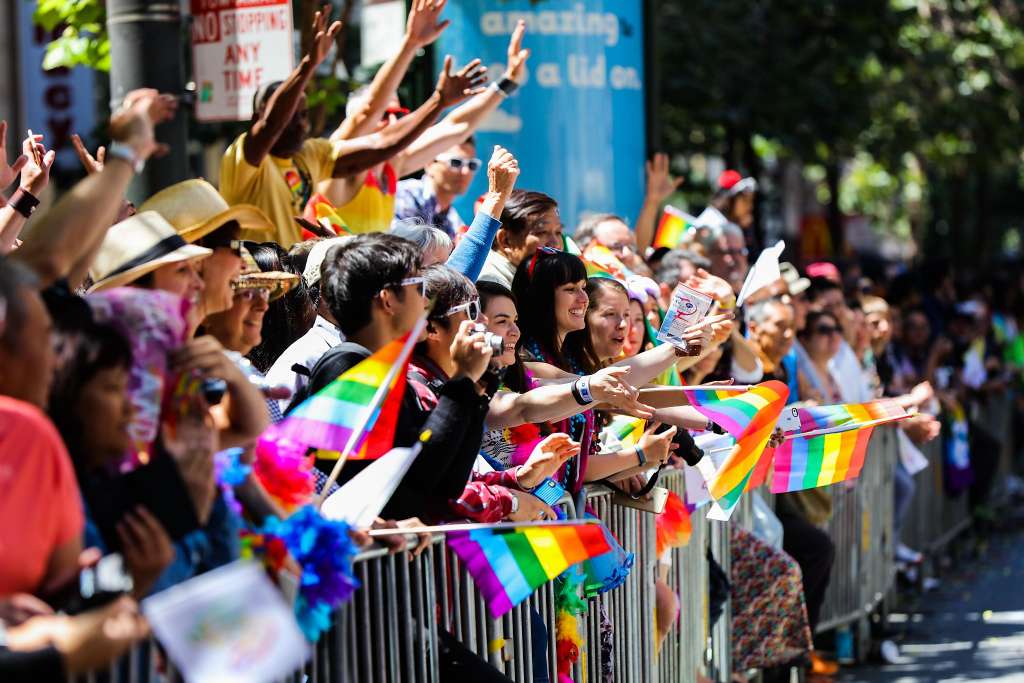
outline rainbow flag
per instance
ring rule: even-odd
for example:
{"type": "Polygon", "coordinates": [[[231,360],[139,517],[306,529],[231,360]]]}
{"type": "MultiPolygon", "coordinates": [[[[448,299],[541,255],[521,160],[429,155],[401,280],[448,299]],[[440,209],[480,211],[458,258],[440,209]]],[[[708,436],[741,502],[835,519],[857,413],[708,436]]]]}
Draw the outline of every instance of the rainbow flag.
{"type": "Polygon", "coordinates": [[[308,220],[330,229],[340,236],[353,234],[344,219],[337,213],[337,209],[321,193],[316,193],[310,199],[303,213],[303,217],[308,220]]]}
{"type": "MultiPolygon", "coordinates": [[[[585,263],[592,263],[597,267],[610,274],[611,277],[625,282],[629,276],[633,275],[632,271],[627,267],[623,263],[609,248],[596,242],[592,242],[583,252],[582,257],[585,263]]],[[[588,277],[593,277],[589,275],[589,265],[588,268],[588,277]]]]}
{"type": "Polygon", "coordinates": [[[659,558],[664,551],[668,549],[687,546],[692,532],[692,526],[689,512],[685,504],[675,492],[669,491],[664,510],[655,517],[656,532],[656,554],[659,558]]]}
{"type": "Polygon", "coordinates": [[[621,445],[621,449],[631,448],[637,444],[645,429],[645,420],[622,415],[618,415],[613,417],[607,428],[616,436],[621,445]]]}
{"type": "Polygon", "coordinates": [[[899,419],[907,416],[906,412],[899,404],[892,400],[880,400],[861,404],[840,404],[836,405],[807,407],[798,409],[798,413],[800,424],[800,432],[804,432],[841,426],[850,423],[889,419],[899,419]]]}
{"type": "Polygon", "coordinates": [[[746,487],[765,450],[770,437],[778,421],[789,394],[787,386],[781,382],[773,380],[759,384],[741,393],[726,386],[684,390],[689,401],[701,414],[717,423],[736,439],[736,443],[723,464],[708,483],[708,491],[723,510],[729,510],[735,506],[746,487]]]}
{"type": "Polygon", "coordinates": [[[587,274],[587,278],[601,278],[617,280],[620,279],[596,263],[585,259],[583,259],[587,274]]]}
{"type": "Polygon", "coordinates": [[[497,619],[527,598],[540,586],[559,575],[571,566],[611,551],[601,522],[581,524],[552,524],[528,526],[502,526],[466,531],[452,531],[447,534],[447,545],[460,559],[484,598],[492,617],[497,619]]]}
{"type": "Polygon", "coordinates": [[[774,474],[771,487],[771,493],[783,493],[825,486],[858,477],[860,473],[873,427],[868,427],[806,438],[798,436],[788,440],[774,450],[774,474]]]}
{"type": "Polygon", "coordinates": [[[300,404],[281,422],[271,427],[269,437],[272,441],[284,438],[311,448],[322,449],[318,457],[336,460],[358,429],[368,410],[372,411],[349,456],[353,460],[376,459],[392,449],[396,423],[406,386],[406,371],[411,350],[407,335],[401,339],[391,342],[363,361],[351,368],[326,387],[300,404]],[[373,406],[374,400],[390,373],[392,377],[380,405],[373,406]],[[397,372],[389,372],[398,364],[397,372]]]}
{"type": "Polygon", "coordinates": [[[569,235],[563,233],[563,251],[570,254],[578,256],[582,256],[582,253],[579,247],[569,235]]]}
{"type": "Polygon", "coordinates": [[[657,227],[652,246],[656,249],[662,247],[673,249],[679,245],[688,229],[696,223],[695,218],[671,206],[666,205],[661,219],[657,227]]]}

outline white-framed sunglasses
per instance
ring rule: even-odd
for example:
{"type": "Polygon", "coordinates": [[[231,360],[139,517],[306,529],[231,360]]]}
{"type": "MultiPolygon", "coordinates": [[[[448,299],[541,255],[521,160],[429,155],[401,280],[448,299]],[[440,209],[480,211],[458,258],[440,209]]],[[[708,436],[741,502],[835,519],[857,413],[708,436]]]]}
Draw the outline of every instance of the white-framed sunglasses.
{"type": "Polygon", "coordinates": [[[457,305],[450,308],[445,312],[445,316],[451,316],[461,312],[465,311],[468,320],[474,321],[478,319],[481,312],[479,298],[474,298],[462,304],[457,305]]]}
{"type": "Polygon", "coordinates": [[[448,157],[436,158],[438,162],[446,164],[453,170],[460,170],[465,167],[471,172],[477,171],[482,165],[482,160],[478,158],[448,157]]]}
{"type": "Polygon", "coordinates": [[[411,286],[414,285],[419,285],[420,291],[420,295],[425,298],[426,294],[426,281],[424,277],[420,276],[415,276],[417,277],[406,278],[396,283],[390,284],[382,288],[383,289],[411,286]]]}

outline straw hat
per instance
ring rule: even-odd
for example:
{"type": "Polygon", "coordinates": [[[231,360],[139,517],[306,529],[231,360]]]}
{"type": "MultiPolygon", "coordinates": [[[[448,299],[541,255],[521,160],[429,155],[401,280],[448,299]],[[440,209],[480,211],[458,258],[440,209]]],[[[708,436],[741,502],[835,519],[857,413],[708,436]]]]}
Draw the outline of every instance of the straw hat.
{"type": "Polygon", "coordinates": [[[322,264],[326,257],[328,251],[333,247],[342,244],[346,241],[346,237],[331,238],[325,239],[318,242],[313,246],[308,255],[303,273],[303,277],[308,287],[313,287],[321,280],[321,270],[322,264]]]}
{"type": "Polygon", "coordinates": [[[257,207],[247,204],[228,205],[226,201],[210,183],[201,179],[193,179],[177,183],[168,187],[149,198],[139,207],[139,211],[155,211],[163,216],[187,242],[194,242],[214,231],[230,221],[237,221],[245,233],[250,235],[254,232],[264,234],[268,240],[273,238],[277,231],[270,219],[257,207]]]}
{"type": "Polygon", "coordinates": [[[184,261],[201,260],[213,254],[210,249],[187,243],[161,215],[152,211],[143,211],[113,226],[106,235],[90,271],[94,283],[88,291],[92,292],[128,284],[166,264],[184,261]]]}
{"type": "Polygon", "coordinates": [[[248,289],[266,289],[270,291],[269,300],[273,301],[283,296],[297,284],[299,280],[298,275],[281,271],[261,271],[250,252],[243,246],[240,251],[243,262],[242,272],[231,282],[232,289],[236,291],[248,289]]]}

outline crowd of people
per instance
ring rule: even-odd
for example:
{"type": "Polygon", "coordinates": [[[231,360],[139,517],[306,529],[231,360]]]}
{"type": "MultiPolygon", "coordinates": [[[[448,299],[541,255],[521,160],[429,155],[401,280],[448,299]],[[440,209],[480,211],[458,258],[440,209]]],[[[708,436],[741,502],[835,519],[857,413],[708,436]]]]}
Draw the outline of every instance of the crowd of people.
{"type": "MultiPolygon", "coordinates": [[[[482,162],[472,133],[516,89],[528,59],[522,22],[511,35],[505,72],[489,84],[478,60],[454,72],[448,59],[429,98],[411,112],[394,95],[416,52],[441,35],[443,1],[417,0],[410,11],[404,42],[366,89],[351,94],[345,119],[327,138],[310,129],[304,92],[341,25],[318,12],[310,47],[288,79],[260,89],[250,125],[224,152],[218,189],[198,178],[170,186],[135,207],[123,199],[132,176],[161,151],[153,130],[175,113],[176,98],[150,90],[131,91],[109,121],[110,143],[93,154],[75,139],[87,175],[42,215],[33,215],[55,155],[38,136],[25,139],[20,157],[0,147],[0,189],[0,231],[0,675],[6,681],[55,680],[106,665],[148,634],[136,601],[238,558],[240,531],[289,514],[255,472],[227,487],[218,479],[217,454],[238,448],[250,465],[259,435],[342,374],[428,319],[411,361],[393,445],[423,447],[373,526],[397,531],[378,540],[400,553],[407,547],[400,528],[465,519],[484,522],[556,519],[558,512],[535,492],[548,481],[570,495],[599,482],[642,500],[655,470],[696,465],[695,434],[721,429],[693,408],[649,389],[661,384],[782,381],[795,405],[863,403],[886,395],[917,414],[899,424],[901,457],[894,470],[896,531],[914,494],[915,450],[943,433],[947,495],[968,492],[973,509],[985,510],[992,486],[997,442],[977,416],[1019,379],[1024,365],[1019,278],[1000,277],[959,282],[941,265],[868,279],[854,262],[781,265],[782,278],[735,305],[750,266],[756,181],[731,171],[723,174],[707,209],[674,248],[651,248],[661,207],[678,186],[663,154],[649,162],[643,209],[634,226],[614,214],[588,214],[568,237],[556,200],[539,189],[516,189],[519,167],[513,151],[496,147],[482,162]],[[683,284],[714,299],[711,314],[684,332],[685,349],[656,340],[674,291],[683,284]],[[98,606],[79,594],[80,574],[117,553],[130,582],[116,599],[98,606]],[[489,184],[468,225],[453,205],[480,170],[489,184]],[[636,445],[624,445],[611,425],[622,414],[648,421],[636,445]]],[[[828,488],[776,496],[774,512],[784,531],[780,544],[731,524],[733,667],[779,676],[795,665],[824,678],[837,671],[812,645],[836,550],[824,526],[833,511],[828,488]]],[[[438,649],[446,680],[506,680],[502,674],[442,630],[438,649]]],[[[705,596],[675,595],[666,585],[664,569],[657,581],[657,634],[664,639],[681,605],[701,605],[705,596]]],[[[338,457],[318,451],[315,458],[318,493],[338,457]]],[[[331,491],[360,472],[367,462],[346,463],[331,491]]],[[[921,561],[920,553],[901,544],[897,559],[909,567],[921,561]]],[[[610,591],[628,565],[594,578],[610,591]]],[[[536,656],[535,680],[551,680],[546,657],[536,656]]]]}

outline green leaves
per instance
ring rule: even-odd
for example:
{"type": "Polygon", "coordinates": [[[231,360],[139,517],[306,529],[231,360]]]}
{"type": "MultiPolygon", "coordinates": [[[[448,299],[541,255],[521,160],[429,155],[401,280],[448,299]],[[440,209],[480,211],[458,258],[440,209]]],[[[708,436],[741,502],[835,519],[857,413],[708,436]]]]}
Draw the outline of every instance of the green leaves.
{"type": "Polygon", "coordinates": [[[65,27],[62,33],[49,44],[42,67],[47,70],[61,67],[72,68],[76,66],[83,66],[105,72],[110,70],[110,47],[105,24],[105,7],[102,0],[39,0],[34,17],[36,23],[51,33],[61,26],[65,27]]]}

